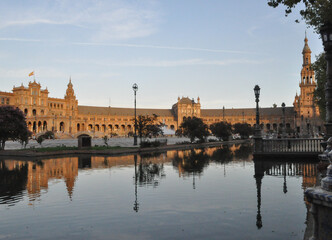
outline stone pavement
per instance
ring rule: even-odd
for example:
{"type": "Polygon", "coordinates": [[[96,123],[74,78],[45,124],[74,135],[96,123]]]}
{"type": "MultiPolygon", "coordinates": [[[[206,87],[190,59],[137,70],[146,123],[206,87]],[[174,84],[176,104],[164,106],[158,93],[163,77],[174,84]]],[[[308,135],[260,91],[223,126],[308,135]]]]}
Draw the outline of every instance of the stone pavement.
{"type": "MultiPolygon", "coordinates": [[[[37,140],[30,140],[29,143],[26,148],[28,149],[30,148],[51,147],[55,147],[64,145],[68,147],[77,147],[78,145],[78,140],[76,139],[58,139],[50,140],[52,139],[47,139],[45,140],[44,140],[41,146],[35,141],[37,140]]],[[[114,138],[110,138],[108,141],[108,145],[111,146],[130,147],[134,147],[133,144],[133,138],[123,138],[118,137],[114,138]]],[[[164,137],[159,139],[167,139],[167,143],[168,145],[175,144],[178,142],[189,141],[189,138],[180,137],[164,137]]],[[[22,149],[22,145],[19,142],[7,141],[5,146],[5,150],[20,149],[22,149]]],[[[101,146],[105,145],[103,139],[99,138],[94,138],[96,139],[92,139],[92,146],[98,145],[101,146]]],[[[152,141],[159,138],[151,138],[152,141]]],[[[138,138],[138,142],[139,144],[139,140],[138,138]]]]}

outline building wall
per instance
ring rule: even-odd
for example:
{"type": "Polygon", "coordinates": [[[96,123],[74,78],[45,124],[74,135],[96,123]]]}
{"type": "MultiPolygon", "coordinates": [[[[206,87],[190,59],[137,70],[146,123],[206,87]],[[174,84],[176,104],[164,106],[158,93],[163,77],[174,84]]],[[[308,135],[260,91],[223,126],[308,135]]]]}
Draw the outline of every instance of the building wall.
{"type": "MultiPolygon", "coordinates": [[[[73,85],[70,78],[67,88],[66,93],[63,99],[49,97],[49,91],[47,89],[41,89],[41,85],[35,81],[29,83],[28,88],[22,85],[18,87],[14,87],[11,93],[5,92],[0,92],[0,105],[11,105],[20,108],[26,115],[26,119],[29,130],[36,134],[47,131],[54,131],[59,138],[74,137],[84,132],[96,137],[100,137],[107,135],[116,134],[122,136],[134,131],[134,109],[78,106],[78,101],[75,95],[73,85]]],[[[171,109],[138,109],[138,115],[149,115],[156,114],[159,121],[165,124],[169,129],[177,130],[184,119],[191,117],[199,117],[208,125],[221,121],[225,121],[232,124],[239,123],[247,123],[254,126],[256,121],[256,111],[254,108],[244,109],[202,109],[199,96],[196,101],[187,97],[179,97],[177,102],[173,105],[171,109]]],[[[319,110],[314,101],[313,93],[316,86],[314,71],[310,68],[311,62],[311,52],[309,47],[307,38],[305,38],[305,44],[302,52],[303,60],[300,83],[300,95],[296,95],[294,100],[293,107],[285,107],[285,122],[286,128],[294,129],[299,133],[310,135],[323,130],[323,122],[319,117],[319,110]]],[[[266,132],[279,132],[283,125],[283,112],[281,107],[274,108],[260,108],[260,122],[262,129],[266,132]]]]}

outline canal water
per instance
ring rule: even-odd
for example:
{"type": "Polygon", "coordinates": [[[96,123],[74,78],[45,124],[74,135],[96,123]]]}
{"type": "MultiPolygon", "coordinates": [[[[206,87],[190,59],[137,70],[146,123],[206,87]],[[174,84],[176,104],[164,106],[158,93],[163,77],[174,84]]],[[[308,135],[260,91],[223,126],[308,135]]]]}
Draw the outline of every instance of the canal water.
{"type": "Polygon", "coordinates": [[[164,153],[110,157],[92,156],[77,156],[29,161],[21,161],[9,159],[0,159],[0,239],[220,239],[303,239],[307,228],[308,210],[309,206],[303,196],[304,188],[317,185],[316,163],[300,162],[275,162],[267,161],[253,162],[250,145],[226,145],[221,147],[180,151],[169,151],[164,153]]]}

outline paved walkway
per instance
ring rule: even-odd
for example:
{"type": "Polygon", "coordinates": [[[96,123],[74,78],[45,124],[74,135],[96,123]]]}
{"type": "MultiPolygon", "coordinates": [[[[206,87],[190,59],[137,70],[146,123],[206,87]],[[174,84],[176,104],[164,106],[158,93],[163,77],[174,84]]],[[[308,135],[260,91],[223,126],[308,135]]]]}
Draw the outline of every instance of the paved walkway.
{"type": "MultiPolygon", "coordinates": [[[[61,146],[64,145],[68,147],[77,147],[78,145],[78,140],[76,139],[60,139],[50,140],[46,139],[48,140],[44,140],[41,146],[35,141],[37,140],[30,140],[29,143],[26,148],[28,149],[30,148],[51,147],[61,146]]],[[[108,141],[108,145],[111,146],[130,147],[134,147],[133,144],[133,138],[110,138],[108,141]]],[[[180,137],[165,137],[160,139],[164,139],[166,138],[168,142],[168,145],[175,144],[178,142],[189,141],[189,138],[180,137]]],[[[5,150],[22,149],[22,145],[19,142],[7,141],[5,146],[5,150]]],[[[99,138],[95,138],[97,139],[92,139],[92,146],[96,145],[101,146],[105,145],[104,140],[99,138]]],[[[155,141],[155,138],[151,139],[155,141]]],[[[138,138],[138,142],[139,144],[139,140],[138,138]]]]}

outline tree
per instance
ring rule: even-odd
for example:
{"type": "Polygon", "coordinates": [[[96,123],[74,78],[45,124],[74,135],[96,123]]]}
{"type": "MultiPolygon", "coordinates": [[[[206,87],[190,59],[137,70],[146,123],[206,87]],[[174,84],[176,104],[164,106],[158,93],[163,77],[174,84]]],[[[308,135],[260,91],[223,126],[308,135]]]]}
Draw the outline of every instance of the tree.
{"type": "MultiPolygon", "coordinates": [[[[153,136],[156,137],[160,135],[163,135],[163,130],[161,129],[163,125],[163,124],[159,122],[158,124],[157,120],[158,116],[155,114],[151,115],[153,116],[145,115],[147,116],[139,115],[137,118],[137,124],[138,136],[140,137],[140,141],[142,142],[142,138],[145,138],[153,136]]],[[[133,121],[134,121],[135,124],[135,118],[133,121]]]]}
{"type": "Polygon", "coordinates": [[[249,124],[245,123],[237,123],[233,125],[233,133],[238,133],[243,138],[247,138],[251,135],[253,134],[253,129],[249,124]]]}
{"type": "Polygon", "coordinates": [[[316,56],[316,61],[312,65],[313,70],[315,71],[315,76],[317,84],[317,87],[314,92],[314,100],[317,104],[319,108],[320,112],[320,117],[325,120],[326,116],[326,108],[325,91],[326,77],[327,65],[325,57],[325,53],[321,53],[320,55],[316,56]]]}
{"type": "MultiPolygon", "coordinates": [[[[280,5],[284,5],[286,7],[285,11],[285,15],[288,16],[298,4],[303,4],[304,8],[299,11],[301,16],[305,21],[307,25],[312,26],[318,33],[323,24],[332,23],[332,0],[268,0],[268,5],[275,8],[280,5]]],[[[295,22],[299,22],[298,18],[295,22]]]]}
{"type": "Polygon", "coordinates": [[[19,138],[20,144],[21,142],[22,147],[26,148],[27,145],[29,141],[29,139],[32,135],[32,132],[27,129],[25,130],[27,131],[22,131],[22,133],[19,138]]]}
{"type": "Polygon", "coordinates": [[[210,127],[210,129],[213,135],[217,137],[219,140],[223,140],[227,141],[229,137],[230,135],[231,137],[231,131],[232,129],[231,124],[230,124],[226,122],[216,122],[218,123],[213,123],[210,127]]]}
{"type": "Polygon", "coordinates": [[[27,136],[29,136],[29,131],[28,131],[24,113],[20,110],[20,109],[9,106],[0,106],[0,150],[4,150],[5,144],[6,141],[10,139],[14,141],[19,140],[26,139],[27,136]]]}
{"type": "Polygon", "coordinates": [[[103,138],[103,139],[105,146],[108,146],[108,140],[109,140],[107,135],[106,134],[103,138]]]}
{"type": "Polygon", "coordinates": [[[40,144],[41,147],[42,145],[42,143],[45,139],[43,135],[41,135],[36,139],[38,140],[36,140],[38,144],[40,144]]]}
{"type": "Polygon", "coordinates": [[[202,141],[204,141],[207,136],[209,135],[208,126],[205,124],[204,123],[202,119],[200,118],[192,117],[194,118],[187,118],[181,123],[180,127],[183,136],[191,138],[190,139],[191,143],[197,138],[201,140],[202,141]]]}

